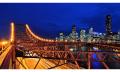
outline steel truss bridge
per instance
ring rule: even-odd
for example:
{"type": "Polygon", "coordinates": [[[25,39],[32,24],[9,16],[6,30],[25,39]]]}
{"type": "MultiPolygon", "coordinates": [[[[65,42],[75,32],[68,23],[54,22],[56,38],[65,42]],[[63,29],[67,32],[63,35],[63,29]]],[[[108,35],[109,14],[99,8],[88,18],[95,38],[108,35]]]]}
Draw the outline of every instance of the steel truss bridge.
{"type": "Polygon", "coordinates": [[[47,38],[40,37],[33,33],[28,24],[24,25],[25,24],[17,24],[11,23],[11,36],[8,44],[3,51],[0,56],[0,68],[3,69],[21,69],[19,68],[26,69],[64,69],[83,69],[81,68],[91,69],[93,68],[92,64],[93,62],[97,62],[101,63],[104,68],[108,69],[111,67],[106,63],[119,63],[120,65],[120,44],[118,43],[114,43],[98,42],[100,43],[94,42],[90,42],[92,43],[77,41],[72,42],[62,41],[58,41],[50,39],[45,39],[47,38]],[[93,55],[96,54],[97,59],[93,58],[93,55]],[[97,50],[94,49],[96,46],[97,50]],[[83,48],[84,47],[86,48],[83,48]],[[74,50],[71,50],[72,49],[74,50]]]}

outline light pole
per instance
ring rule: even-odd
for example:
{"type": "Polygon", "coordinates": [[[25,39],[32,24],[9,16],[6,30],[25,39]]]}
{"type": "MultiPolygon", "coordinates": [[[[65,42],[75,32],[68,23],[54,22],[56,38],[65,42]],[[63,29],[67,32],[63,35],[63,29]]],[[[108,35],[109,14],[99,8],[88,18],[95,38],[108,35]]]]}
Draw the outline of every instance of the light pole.
{"type": "Polygon", "coordinates": [[[5,46],[7,43],[7,41],[2,41],[2,51],[3,51],[5,46]]]}

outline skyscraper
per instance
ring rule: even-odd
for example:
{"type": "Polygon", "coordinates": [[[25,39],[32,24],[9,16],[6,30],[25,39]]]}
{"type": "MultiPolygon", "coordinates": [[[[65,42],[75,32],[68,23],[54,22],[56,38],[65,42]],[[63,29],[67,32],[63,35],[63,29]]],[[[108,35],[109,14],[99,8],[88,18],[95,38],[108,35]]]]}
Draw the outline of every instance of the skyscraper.
{"type": "Polygon", "coordinates": [[[58,35],[60,35],[60,41],[63,41],[64,39],[64,34],[62,32],[58,35]]]}
{"type": "Polygon", "coordinates": [[[107,15],[106,18],[106,25],[105,23],[106,29],[106,34],[107,36],[112,34],[111,27],[112,22],[112,18],[111,15],[107,15]]]}
{"type": "Polygon", "coordinates": [[[89,34],[92,34],[93,33],[93,29],[92,26],[89,30],[89,34]]]}
{"type": "Polygon", "coordinates": [[[74,24],[72,27],[72,33],[75,33],[76,31],[76,26],[74,24]]]}
{"type": "Polygon", "coordinates": [[[74,24],[72,27],[72,33],[70,35],[71,40],[76,41],[77,41],[78,37],[78,34],[76,30],[76,26],[74,24]]]}
{"type": "Polygon", "coordinates": [[[80,30],[80,40],[84,42],[85,40],[85,35],[86,37],[85,32],[87,31],[83,30],[80,30]]]}

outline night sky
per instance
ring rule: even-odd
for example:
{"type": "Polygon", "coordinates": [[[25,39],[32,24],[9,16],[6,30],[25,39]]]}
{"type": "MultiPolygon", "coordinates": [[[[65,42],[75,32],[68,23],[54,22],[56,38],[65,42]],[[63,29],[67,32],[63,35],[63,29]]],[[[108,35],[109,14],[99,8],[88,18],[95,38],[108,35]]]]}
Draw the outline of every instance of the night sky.
{"type": "Polygon", "coordinates": [[[54,38],[59,35],[59,32],[63,32],[67,34],[68,34],[71,32],[71,28],[74,23],[77,27],[77,29],[78,33],[80,29],[88,29],[89,27],[93,27],[95,31],[100,32],[105,32],[105,16],[108,14],[112,15],[112,31],[116,32],[116,31],[120,30],[120,4],[110,4],[102,3],[104,4],[96,3],[92,4],[92,3],[87,4],[85,3],[76,3],[71,4],[71,3],[66,4],[66,3],[61,4],[55,3],[39,3],[29,4],[31,3],[25,4],[27,3],[21,4],[20,3],[18,4],[7,3],[5,4],[1,3],[0,6],[0,38],[7,38],[9,37],[10,29],[10,22],[14,22],[17,24],[29,24],[30,27],[34,33],[40,36],[42,36],[48,38],[54,38]]]}

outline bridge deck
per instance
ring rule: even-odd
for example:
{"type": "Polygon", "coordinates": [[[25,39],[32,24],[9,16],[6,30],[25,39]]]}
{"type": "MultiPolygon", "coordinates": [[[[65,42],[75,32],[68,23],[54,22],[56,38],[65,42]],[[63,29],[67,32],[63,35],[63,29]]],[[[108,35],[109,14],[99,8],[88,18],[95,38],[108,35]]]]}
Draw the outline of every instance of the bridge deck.
{"type": "Polygon", "coordinates": [[[10,53],[7,53],[11,50],[12,46],[11,44],[0,56],[0,68],[2,64],[5,59],[5,57],[10,53]]]}
{"type": "Polygon", "coordinates": [[[77,67],[73,64],[72,63],[66,64],[62,64],[62,63],[58,65],[55,65],[59,62],[56,60],[50,60],[42,58],[40,60],[37,66],[36,67],[36,68],[35,67],[35,66],[37,63],[39,59],[40,58],[27,58],[17,57],[17,58],[21,63],[20,65],[18,61],[17,65],[17,69],[73,69],[77,69],[77,67]],[[21,65],[22,64],[24,65],[21,65]]]}

